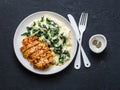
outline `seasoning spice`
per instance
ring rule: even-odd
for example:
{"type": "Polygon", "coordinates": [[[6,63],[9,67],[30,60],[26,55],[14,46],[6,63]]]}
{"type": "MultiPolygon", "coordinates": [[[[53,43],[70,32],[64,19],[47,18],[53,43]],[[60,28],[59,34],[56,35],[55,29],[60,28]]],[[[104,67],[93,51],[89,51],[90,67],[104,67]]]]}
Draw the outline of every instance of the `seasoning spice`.
{"type": "Polygon", "coordinates": [[[96,40],[93,40],[92,44],[96,46],[98,48],[100,48],[102,44],[101,41],[94,39],[96,40]]]}

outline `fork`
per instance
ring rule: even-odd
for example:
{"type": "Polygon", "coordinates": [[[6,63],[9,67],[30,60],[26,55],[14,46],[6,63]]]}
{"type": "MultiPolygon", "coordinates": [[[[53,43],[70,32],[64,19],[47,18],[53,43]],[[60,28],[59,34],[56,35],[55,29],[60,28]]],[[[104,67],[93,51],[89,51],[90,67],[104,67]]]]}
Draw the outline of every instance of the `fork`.
{"type": "Polygon", "coordinates": [[[82,52],[81,52],[83,57],[83,60],[85,67],[90,67],[91,65],[91,64],[88,58],[85,53],[86,52],[83,52],[83,48],[81,47],[82,43],[82,39],[84,32],[86,29],[88,16],[88,13],[82,13],[80,17],[79,24],[80,35],[79,44],[80,46],[80,50],[82,50],[82,52]]]}

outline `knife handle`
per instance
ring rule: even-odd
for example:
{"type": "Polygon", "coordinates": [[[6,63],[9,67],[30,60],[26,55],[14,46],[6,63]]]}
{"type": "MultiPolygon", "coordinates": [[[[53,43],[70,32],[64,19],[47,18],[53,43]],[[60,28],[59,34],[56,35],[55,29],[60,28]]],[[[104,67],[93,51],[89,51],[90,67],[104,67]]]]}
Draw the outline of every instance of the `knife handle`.
{"type": "Polygon", "coordinates": [[[79,44],[78,50],[74,64],[74,68],[76,69],[80,69],[81,67],[81,53],[80,46],[79,44]]]}

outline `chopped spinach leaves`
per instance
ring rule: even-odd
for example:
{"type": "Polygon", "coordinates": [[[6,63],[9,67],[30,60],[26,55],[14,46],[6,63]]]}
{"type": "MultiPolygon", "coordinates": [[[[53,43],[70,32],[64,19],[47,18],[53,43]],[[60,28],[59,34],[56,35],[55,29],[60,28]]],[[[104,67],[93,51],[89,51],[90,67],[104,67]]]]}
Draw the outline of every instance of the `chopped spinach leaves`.
{"type": "Polygon", "coordinates": [[[42,16],[40,22],[43,22],[44,20],[44,16],[42,16]]]}
{"type": "Polygon", "coordinates": [[[35,36],[40,37],[41,37],[43,33],[44,32],[40,31],[39,32],[35,34],[35,36]]]}
{"type": "Polygon", "coordinates": [[[66,38],[63,34],[63,32],[60,36],[60,37],[63,41],[63,44],[67,43],[66,42],[66,38]]]}
{"type": "Polygon", "coordinates": [[[23,36],[28,36],[26,37],[30,36],[30,32],[26,32],[20,35],[23,36]]]}
{"type": "Polygon", "coordinates": [[[59,34],[59,29],[55,28],[52,28],[50,31],[51,36],[54,37],[54,36],[59,34]]]}
{"type": "Polygon", "coordinates": [[[63,53],[62,52],[62,45],[61,45],[57,47],[53,47],[55,48],[53,49],[54,53],[59,54],[63,53]]]}
{"type": "Polygon", "coordinates": [[[56,44],[59,42],[59,39],[57,38],[53,40],[53,43],[56,44]]]}
{"type": "Polygon", "coordinates": [[[33,29],[32,32],[33,34],[39,31],[37,29],[33,29]]]}
{"type": "Polygon", "coordinates": [[[66,50],[62,53],[64,54],[68,57],[70,57],[70,53],[66,50]]]}

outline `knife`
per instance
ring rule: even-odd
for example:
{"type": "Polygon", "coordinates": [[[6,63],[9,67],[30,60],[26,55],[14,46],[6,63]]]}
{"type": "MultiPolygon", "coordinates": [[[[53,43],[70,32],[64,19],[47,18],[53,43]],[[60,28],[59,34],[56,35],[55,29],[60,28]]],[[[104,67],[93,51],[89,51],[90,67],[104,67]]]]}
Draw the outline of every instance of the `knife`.
{"type": "MultiPolygon", "coordinates": [[[[66,15],[68,16],[70,22],[72,27],[73,27],[74,30],[76,35],[77,41],[79,43],[79,39],[80,35],[79,37],[80,33],[78,29],[78,27],[74,19],[71,14],[66,15]]],[[[81,54],[79,53],[81,53],[80,49],[80,45],[79,44],[78,50],[76,57],[76,59],[74,63],[74,68],[76,69],[80,69],[81,65],[81,54]]]]}

